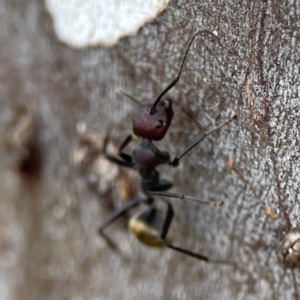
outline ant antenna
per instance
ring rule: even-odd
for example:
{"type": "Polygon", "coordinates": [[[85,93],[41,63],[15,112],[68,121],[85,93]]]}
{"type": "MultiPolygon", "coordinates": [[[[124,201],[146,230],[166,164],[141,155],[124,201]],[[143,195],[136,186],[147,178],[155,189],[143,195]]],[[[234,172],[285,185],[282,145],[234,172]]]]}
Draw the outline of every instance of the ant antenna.
{"type": "Polygon", "coordinates": [[[140,103],[141,102],[129,94],[126,93],[126,92],[119,90],[118,89],[117,93],[125,96],[130,99],[137,104],[142,107],[143,105],[140,103]]]}
{"type": "Polygon", "coordinates": [[[184,55],[180,66],[179,72],[177,76],[165,89],[158,97],[154,103],[153,105],[153,109],[155,109],[156,106],[162,97],[177,83],[179,79],[182,72],[183,67],[188,53],[193,42],[196,36],[200,34],[206,33],[212,36],[215,40],[216,41],[218,41],[218,37],[215,34],[208,30],[198,30],[192,37],[190,40],[184,55]]]}
{"type": "Polygon", "coordinates": [[[199,203],[203,204],[210,205],[217,207],[223,207],[224,205],[224,201],[209,201],[199,200],[199,199],[181,194],[173,193],[162,191],[154,192],[156,191],[149,191],[151,195],[155,195],[165,197],[181,199],[186,201],[199,203]]]}

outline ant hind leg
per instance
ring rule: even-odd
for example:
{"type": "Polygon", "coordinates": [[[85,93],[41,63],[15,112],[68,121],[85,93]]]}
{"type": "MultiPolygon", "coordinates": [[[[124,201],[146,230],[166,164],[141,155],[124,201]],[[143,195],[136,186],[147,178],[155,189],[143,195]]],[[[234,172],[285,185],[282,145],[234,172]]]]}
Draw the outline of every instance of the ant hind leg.
{"type": "Polygon", "coordinates": [[[153,184],[148,184],[147,189],[150,193],[155,192],[161,192],[166,191],[173,187],[173,184],[169,181],[161,179],[159,182],[153,184]]]}
{"type": "Polygon", "coordinates": [[[120,217],[126,213],[129,210],[137,206],[141,203],[145,201],[144,199],[137,198],[132,200],[124,205],[119,209],[112,213],[103,223],[100,227],[99,226],[98,232],[111,248],[116,249],[118,248],[117,244],[105,233],[104,232],[105,229],[120,217]]]}
{"type": "Polygon", "coordinates": [[[166,247],[195,258],[206,261],[209,261],[209,258],[201,254],[193,252],[189,250],[178,247],[171,244],[166,241],[166,237],[171,223],[174,215],[173,209],[171,205],[168,201],[163,200],[167,205],[167,210],[164,223],[162,229],[161,233],[160,238],[162,245],[166,247]]]}

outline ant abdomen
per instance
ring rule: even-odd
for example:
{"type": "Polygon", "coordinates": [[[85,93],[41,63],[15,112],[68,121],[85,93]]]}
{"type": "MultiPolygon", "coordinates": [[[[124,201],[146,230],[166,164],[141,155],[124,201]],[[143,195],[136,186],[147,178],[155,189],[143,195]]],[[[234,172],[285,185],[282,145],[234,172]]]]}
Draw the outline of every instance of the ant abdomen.
{"type": "MultiPolygon", "coordinates": [[[[148,207],[143,210],[139,212],[134,216],[131,219],[129,223],[129,227],[131,231],[138,240],[144,244],[148,246],[155,247],[161,247],[165,245],[162,242],[160,237],[164,222],[164,217],[162,211],[157,209],[156,207],[148,207]]],[[[168,239],[165,241],[169,242],[168,239]]]]}

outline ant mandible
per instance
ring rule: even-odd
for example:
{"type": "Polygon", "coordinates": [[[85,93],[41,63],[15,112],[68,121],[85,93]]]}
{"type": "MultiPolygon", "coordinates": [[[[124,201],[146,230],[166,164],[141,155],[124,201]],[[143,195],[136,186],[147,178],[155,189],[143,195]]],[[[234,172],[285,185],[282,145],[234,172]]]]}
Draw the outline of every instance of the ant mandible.
{"type": "Polygon", "coordinates": [[[167,208],[165,215],[155,204],[153,196],[157,196],[173,198],[177,198],[189,201],[194,201],[216,206],[223,206],[224,202],[200,201],[194,198],[179,194],[167,192],[172,186],[171,182],[161,179],[156,167],[162,164],[168,164],[171,166],[178,166],[179,160],[204,139],[236,118],[236,115],[220,126],[207,133],[201,135],[194,140],[178,155],[172,161],[169,154],[156,148],[152,141],[162,140],[170,126],[173,115],[172,104],[171,100],[161,100],[170,89],[175,86],[179,79],[189,50],[194,40],[197,35],[208,34],[217,40],[217,36],[208,30],[198,30],[191,38],[184,54],[177,77],[168,85],[152,104],[146,105],[142,105],[137,99],[126,93],[122,92],[123,95],[129,98],[139,105],[140,108],[133,117],[133,133],[143,139],[134,150],[132,156],[123,152],[124,148],[133,140],[130,134],[121,145],[118,151],[119,158],[106,153],[107,143],[106,137],[103,147],[103,154],[109,160],[121,166],[135,168],[139,173],[141,177],[141,189],[145,196],[143,199],[139,197],[132,200],[110,215],[99,228],[99,233],[111,247],[116,248],[116,243],[103,231],[113,222],[129,210],[141,204],[145,204],[146,208],[140,212],[130,220],[129,227],[137,239],[148,246],[158,247],[163,246],[202,260],[209,261],[208,257],[202,255],[173,245],[167,240],[167,234],[173,218],[174,212],[172,206],[169,201],[163,198],[158,198],[165,203],[167,208]]]}

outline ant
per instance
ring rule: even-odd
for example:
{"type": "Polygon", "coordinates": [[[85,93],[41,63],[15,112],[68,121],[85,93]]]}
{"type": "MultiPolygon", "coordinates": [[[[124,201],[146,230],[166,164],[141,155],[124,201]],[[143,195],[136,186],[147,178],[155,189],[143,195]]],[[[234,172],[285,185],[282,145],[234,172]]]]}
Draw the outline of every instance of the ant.
{"type": "Polygon", "coordinates": [[[166,206],[166,212],[164,215],[162,210],[155,206],[154,196],[158,196],[170,198],[176,198],[188,201],[193,201],[216,206],[222,207],[224,202],[203,201],[181,194],[166,192],[172,187],[172,183],[164,179],[160,179],[160,174],[155,168],[162,164],[167,164],[174,167],[178,166],[179,160],[183,157],[205,138],[229,123],[237,117],[236,115],[220,126],[198,137],[194,140],[178,155],[172,160],[167,152],[158,150],[152,141],[158,141],[163,139],[170,126],[173,115],[172,104],[171,100],[162,100],[163,96],[172,88],[176,85],[180,77],[187,55],[196,36],[204,34],[208,34],[217,40],[217,36],[208,30],[198,30],[191,38],[182,59],[179,71],[176,77],[163,91],[152,104],[147,105],[143,105],[136,99],[132,96],[124,92],[120,92],[141,107],[133,117],[133,131],[135,135],[141,137],[141,141],[133,151],[132,156],[122,152],[134,139],[130,134],[121,145],[118,151],[118,158],[106,152],[108,138],[106,137],[103,147],[103,155],[109,160],[119,165],[136,169],[140,175],[141,179],[141,189],[145,196],[144,198],[139,197],[132,200],[110,215],[99,228],[99,233],[112,248],[117,248],[115,242],[103,231],[113,222],[129,210],[144,203],[145,208],[130,220],[129,227],[137,239],[148,246],[158,247],[163,246],[167,247],[182,253],[209,262],[209,258],[200,254],[172,245],[167,238],[167,234],[173,218],[174,212],[171,203],[167,200],[163,198],[159,198],[166,206]]]}

